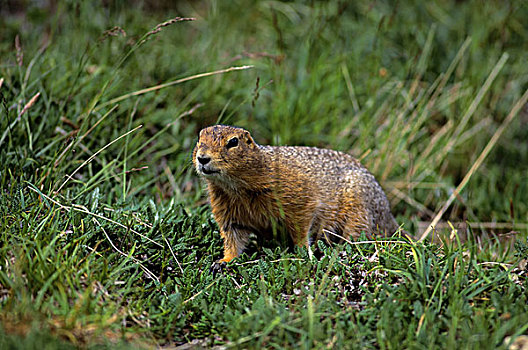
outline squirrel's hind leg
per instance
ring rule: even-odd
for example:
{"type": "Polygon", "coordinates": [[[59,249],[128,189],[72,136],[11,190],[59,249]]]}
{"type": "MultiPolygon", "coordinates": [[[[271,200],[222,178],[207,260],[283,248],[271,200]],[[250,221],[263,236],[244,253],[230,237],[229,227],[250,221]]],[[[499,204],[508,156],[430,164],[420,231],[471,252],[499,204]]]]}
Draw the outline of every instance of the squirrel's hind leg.
{"type": "Polygon", "coordinates": [[[367,211],[360,207],[356,207],[353,209],[346,213],[343,220],[344,224],[342,232],[343,237],[349,240],[354,240],[359,238],[362,233],[366,233],[367,237],[371,237],[372,233],[372,219],[369,215],[367,211]]]}

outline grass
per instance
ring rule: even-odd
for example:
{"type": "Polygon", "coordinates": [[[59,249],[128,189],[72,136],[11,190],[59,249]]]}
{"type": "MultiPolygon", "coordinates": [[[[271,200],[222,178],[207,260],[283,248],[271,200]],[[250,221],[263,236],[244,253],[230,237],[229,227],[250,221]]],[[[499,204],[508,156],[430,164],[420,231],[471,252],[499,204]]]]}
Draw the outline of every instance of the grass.
{"type": "Polygon", "coordinates": [[[528,249],[528,140],[526,97],[528,70],[526,64],[528,7],[522,2],[358,2],[233,2],[111,2],[102,7],[89,2],[7,3],[0,16],[0,261],[0,348],[123,348],[212,346],[243,348],[505,348],[528,331],[527,269],[528,249]],[[399,223],[418,238],[436,216],[439,220],[434,236],[418,243],[399,236],[386,241],[350,243],[336,248],[319,244],[311,261],[306,250],[285,251],[282,246],[257,247],[229,265],[225,274],[213,277],[208,268],[221,255],[222,243],[206,202],[204,188],[191,169],[190,154],[200,127],[220,122],[249,128],[258,143],[310,145],[344,150],[360,158],[384,185],[399,223]]]}

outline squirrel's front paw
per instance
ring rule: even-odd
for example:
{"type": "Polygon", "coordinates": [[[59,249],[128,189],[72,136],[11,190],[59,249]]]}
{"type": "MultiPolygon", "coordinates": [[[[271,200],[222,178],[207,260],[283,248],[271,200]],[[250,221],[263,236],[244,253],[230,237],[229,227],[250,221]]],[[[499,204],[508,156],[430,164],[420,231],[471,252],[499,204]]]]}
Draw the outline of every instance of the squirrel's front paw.
{"type": "Polygon", "coordinates": [[[215,277],[218,273],[222,273],[225,269],[227,263],[223,261],[219,260],[214,262],[213,263],[210,269],[210,271],[215,277]]]}

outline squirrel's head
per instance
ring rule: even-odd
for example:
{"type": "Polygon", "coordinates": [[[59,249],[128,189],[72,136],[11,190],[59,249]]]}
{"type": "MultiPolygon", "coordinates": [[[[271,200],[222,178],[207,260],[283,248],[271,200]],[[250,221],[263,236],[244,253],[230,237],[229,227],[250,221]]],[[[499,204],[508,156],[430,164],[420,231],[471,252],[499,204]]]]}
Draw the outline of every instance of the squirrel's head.
{"type": "Polygon", "coordinates": [[[242,180],[248,173],[252,173],[259,170],[255,168],[255,162],[257,162],[259,157],[258,146],[254,141],[250,134],[247,130],[236,127],[221,125],[215,125],[200,130],[199,139],[193,152],[193,164],[198,174],[208,180],[221,183],[233,182],[239,179],[242,180]]]}

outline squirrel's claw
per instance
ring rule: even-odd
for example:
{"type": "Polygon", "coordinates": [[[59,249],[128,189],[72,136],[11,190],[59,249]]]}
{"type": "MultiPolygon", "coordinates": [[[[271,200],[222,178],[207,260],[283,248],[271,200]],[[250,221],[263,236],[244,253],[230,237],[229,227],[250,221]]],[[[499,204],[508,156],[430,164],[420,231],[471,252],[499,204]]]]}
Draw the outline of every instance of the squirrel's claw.
{"type": "Polygon", "coordinates": [[[215,276],[219,273],[223,273],[225,269],[226,266],[226,262],[222,261],[214,261],[210,268],[210,272],[215,276]]]}

